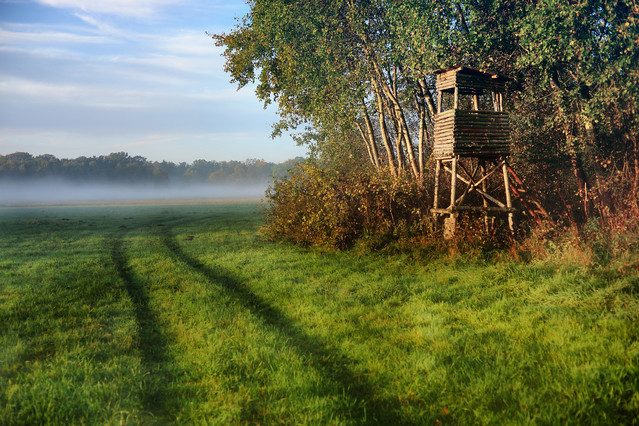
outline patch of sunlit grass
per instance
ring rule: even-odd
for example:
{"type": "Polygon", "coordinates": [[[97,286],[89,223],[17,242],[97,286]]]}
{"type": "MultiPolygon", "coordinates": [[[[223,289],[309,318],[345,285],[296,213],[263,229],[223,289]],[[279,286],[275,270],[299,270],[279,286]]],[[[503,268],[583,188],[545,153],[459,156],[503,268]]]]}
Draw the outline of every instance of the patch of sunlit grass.
{"type": "Polygon", "coordinates": [[[257,234],[262,216],[255,204],[220,204],[212,205],[13,209],[3,210],[0,233],[0,416],[10,423],[108,423],[171,422],[335,424],[378,423],[629,423],[639,415],[639,280],[633,268],[595,266],[567,257],[491,262],[481,256],[431,257],[421,262],[404,253],[324,252],[264,241],[257,234]]]}

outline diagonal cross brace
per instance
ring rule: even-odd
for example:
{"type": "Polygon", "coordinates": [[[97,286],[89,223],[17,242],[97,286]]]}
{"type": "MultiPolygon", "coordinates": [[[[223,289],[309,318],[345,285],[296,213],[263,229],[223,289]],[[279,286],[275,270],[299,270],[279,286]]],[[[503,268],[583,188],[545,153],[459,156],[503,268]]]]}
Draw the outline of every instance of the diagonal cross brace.
{"type": "MultiPolygon", "coordinates": [[[[505,164],[505,160],[503,160],[495,166],[479,180],[475,182],[474,179],[477,169],[477,167],[471,176],[460,163],[460,165],[464,172],[468,175],[469,179],[464,178],[457,173],[457,178],[468,185],[463,194],[455,200],[455,205],[459,205],[469,192],[475,191],[483,197],[501,207],[506,207],[506,205],[484,191],[477,188],[481,183],[487,179],[505,164]]],[[[448,166],[444,166],[445,170],[452,175],[452,171],[448,166]]]]}

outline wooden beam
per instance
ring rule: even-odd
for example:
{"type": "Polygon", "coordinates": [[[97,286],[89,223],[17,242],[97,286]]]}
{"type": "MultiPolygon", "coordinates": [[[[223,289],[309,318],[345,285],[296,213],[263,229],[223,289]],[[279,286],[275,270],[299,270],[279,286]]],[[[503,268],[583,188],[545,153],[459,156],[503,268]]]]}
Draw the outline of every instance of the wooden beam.
{"type": "MultiPolygon", "coordinates": [[[[506,207],[506,205],[490,195],[483,191],[478,189],[474,189],[475,191],[487,199],[501,207],[506,207]]],[[[470,182],[456,173],[456,166],[455,168],[455,175],[460,180],[465,183],[470,184],[470,182]]],[[[452,170],[447,167],[444,167],[444,169],[453,175],[452,170]]],[[[451,204],[453,204],[452,199],[452,192],[451,195],[451,204]]]]}
{"type": "MultiPolygon", "coordinates": [[[[483,177],[478,181],[474,183],[477,186],[497,171],[504,164],[505,160],[503,160],[496,165],[483,177]]],[[[447,167],[444,166],[444,168],[447,172],[452,173],[451,169],[447,167]]],[[[465,180],[463,180],[460,176],[460,180],[462,180],[466,183],[469,184],[471,183],[465,180]]]]}
{"type": "MultiPolygon", "coordinates": [[[[493,168],[488,174],[484,173],[484,176],[479,180],[475,182],[473,173],[473,177],[470,177],[470,182],[467,182],[468,186],[466,190],[458,200],[456,204],[460,205],[466,195],[472,191],[476,191],[481,194],[483,190],[484,194],[488,194],[486,188],[486,180],[502,166],[505,161],[501,161],[503,162],[493,167],[493,168]],[[482,191],[478,191],[476,188],[481,184],[482,186],[482,191]]],[[[486,201],[485,197],[483,197],[484,204],[486,201]]]]}
{"type": "Polygon", "coordinates": [[[475,168],[472,174],[472,175],[467,171],[463,164],[461,162],[457,165],[465,172],[468,177],[469,181],[468,185],[465,190],[462,194],[456,201],[455,205],[461,205],[461,204],[467,195],[468,194],[473,191],[473,187],[475,176],[478,170],[478,164],[475,168]]]}
{"type": "Polygon", "coordinates": [[[516,212],[516,208],[498,207],[469,206],[458,206],[454,208],[434,208],[430,209],[431,213],[438,214],[454,214],[455,212],[466,211],[494,212],[497,213],[512,213],[516,212]]]}
{"type": "Polygon", "coordinates": [[[456,110],[458,109],[459,103],[459,87],[455,86],[454,91],[454,105],[453,109],[456,110]]]}
{"type": "MultiPolygon", "coordinates": [[[[455,206],[456,196],[457,172],[457,164],[458,162],[457,157],[454,157],[452,161],[450,175],[451,173],[451,187],[450,206],[451,208],[455,206]]],[[[447,169],[449,168],[444,168],[447,169]]]]}
{"type": "MultiPolygon", "coordinates": [[[[487,193],[487,183],[486,181],[488,176],[486,166],[486,160],[479,160],[481,167],[482,174],[483,176],[478,183],[481,183],[481,190],[487,193]]],[[[490,230],[490,224],[489,217],[486,211],[484,214],[484,221],[485,231],[488,233],[490,230]]],[[[488,201],[482,197],[482,203],[484,208],[488,208],[488,201]]]]}
{"type": "Polygon", "coordinates": [[[433,205],[435,209],[437,209],[439,204],[439,184],[442,161],[442,160],[438,159],[437,161],[436,159],[435,177],[434,194],[434,198],[433,205]]]}
{"type": "MultiPolygon", "coordinates": [[[[506,200],[506,207],[510,209],[512,206],[509,178],[508,166],[505,159],[501,162],[503,163],[502,170],[504,181],[506,200]]],[[[513,213],[508,213],[508,218],[509,228],[511,232],[514,232],[514,220],[513,213]]]]}
{"type": "MultiPolygon", "coordinates": [[[[483,197],[484,197],[489,200],[496,204],[500,207],[506,207],[506,205],[491,195],[479,189],[475,189],[476,192],[483,197]]],[[[470,185],[470,182],[462,177],[455,173],[455,176],[460,180],[465,183],[470,185]]],[[[445,170],[452,175],[452,171],[447,167],[444,167],[444,171],[445,170]]],[[[452,195],[451,193],[451,197],[452,199],[452,195]]]]}

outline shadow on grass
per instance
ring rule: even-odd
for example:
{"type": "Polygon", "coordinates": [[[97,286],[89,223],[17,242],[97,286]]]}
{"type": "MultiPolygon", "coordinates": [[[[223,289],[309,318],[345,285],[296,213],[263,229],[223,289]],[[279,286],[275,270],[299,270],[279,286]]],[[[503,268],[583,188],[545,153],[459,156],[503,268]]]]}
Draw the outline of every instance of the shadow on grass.
{"type": "Polygon", "coordinates": [[[141,354],[142,362],[145,372],[143,382],[140,387],[141,391],[141,400],[144,410],[156,418],[166,418],[169,414],[167,407],[169,373],[165,370],[167,361],[165,354],[166,340],[161,331],[154,313],[150,308],[149,297],[143,283],[135,277],[128,265],[122,239],[118,238],[112,238],[108,240],[111,259],[116,268],[118,273],[133,304],[134,312],[138,329],[137,344],[141,354]]]}
{"type": "Polygon", "coordinates": [[[240,281],[233,273],[218,266],[211,267],[200,262],[183,251],[171,233],[170,229],[165,228],[161,232],[163,243],[173,254],[175,258],[202,274],[213,285],[221,286],[231,292],[242,306],[260,318],[267,325],[286,337],[288,342],[300,355],[309,357],[315,361],[313,368],[317,368],[323,376],[340,385],[344,393],[359,403],[347,415],[357,423],[384,424],[402,424],[407,422],[395,411],[402,405],[398,400],[392,401],[380,397],[376,393],[373,386],[366,377],[355,374],[347,365],[352,362],[331,352],[327,344],[318,338],[309,336],[297,327],[293,323],[283,312],[263,299],[240,281]]]}

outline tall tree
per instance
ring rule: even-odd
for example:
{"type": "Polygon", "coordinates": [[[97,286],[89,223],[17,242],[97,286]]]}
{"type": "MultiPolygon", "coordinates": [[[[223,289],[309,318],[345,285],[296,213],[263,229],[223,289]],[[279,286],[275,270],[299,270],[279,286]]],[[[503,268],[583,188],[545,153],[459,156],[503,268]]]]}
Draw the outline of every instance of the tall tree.
{"type": "Polygon", "coordinates": [[[313,0],[298,2],[279,0],[258,0],[250,2],[251,12],[232,33],[213,36],[218,44],[226,46],[226,69],[240,87],[257,80],[257,96],[266,104],[276,101],[282,121],[276,125],[276,131],[306,123],[336,135],[352,132],[359,137],[373,167],[387,167],[393,175],[406,171],[418,179],[422,178],[425,137],[415,136],[415,124],[422,118],[413,111],[414,95],[406,89],[416,83],[405,78],[403,65],[394,52],[386,2],[378,1],[335,1],[313,0]]]}
{"type": "Polygon", "coordinates": [[[595,205],[602,216],[614,209],[614,170],[622,170],[630,177],[623,186],[638,210],[639,156],[637,105],[639,97],[639,53],[638,10],[635,2],[604,0],[534,0],[523,2],[512,0],[305,0],[250,0],[251,11],[232,32],[213,36],[219,45],[225,46],[226,68],[239,87],[257,81],[257,95],[264,103],[277,102],[282,121],[276,126],[276,131],[308,125],[335,143],[348,143],[357,137],[373,168],[385,168],[394,176],[407,173],[420,182],[424,179],[434,112],[432,70],[457,64],[494,70],[514,77],[518,94],[512,98],[511,110],[517,135],[526,135],[517,151],[529,156],[543,150],[545,162],[572,173],[576,197],[580,198],[587,216],[595,205]],[[548,150],[547,134],[557,141],[555,151],[548,150]]]}

